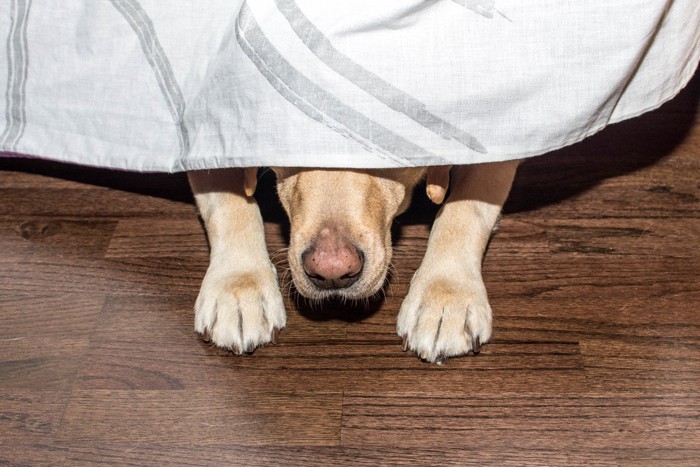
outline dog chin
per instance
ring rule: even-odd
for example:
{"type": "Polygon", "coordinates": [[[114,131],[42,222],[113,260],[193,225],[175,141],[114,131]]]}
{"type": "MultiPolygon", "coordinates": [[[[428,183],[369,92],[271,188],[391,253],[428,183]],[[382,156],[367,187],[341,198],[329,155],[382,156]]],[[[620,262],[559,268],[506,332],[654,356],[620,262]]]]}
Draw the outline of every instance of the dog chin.
{"type": "Polygon", "coordinates": [[[320,302],[336,300],[347,301],[359,301],[371,299],[379,294],[386,282],[386,274],[378,280],[369,285],[362,280],[350,287],[333,289],[321,289],[315,286],[304,279],[298,281],[294,279],[294,287],[299,294],[306,299],[315,302],[320,302]]]}

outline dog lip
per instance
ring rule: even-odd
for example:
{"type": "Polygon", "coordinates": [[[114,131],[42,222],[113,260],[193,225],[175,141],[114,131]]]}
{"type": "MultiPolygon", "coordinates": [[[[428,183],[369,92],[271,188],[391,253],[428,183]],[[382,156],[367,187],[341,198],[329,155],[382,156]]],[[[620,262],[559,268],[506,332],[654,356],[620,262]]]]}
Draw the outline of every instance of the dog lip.
{"type": "Polygon", "coordinates": [[[302,296],[310,300],[319,301],[338,298],[351,301],[364,300],[376,296],[385,284],[386,280],[376,283],[369,284],[363,281],[359,281],[351,286],[344,288],[330,288],[326,289],[317,287],[305,278],[303,280],[303,285],[297,284],[296,289],[302,296]]]}

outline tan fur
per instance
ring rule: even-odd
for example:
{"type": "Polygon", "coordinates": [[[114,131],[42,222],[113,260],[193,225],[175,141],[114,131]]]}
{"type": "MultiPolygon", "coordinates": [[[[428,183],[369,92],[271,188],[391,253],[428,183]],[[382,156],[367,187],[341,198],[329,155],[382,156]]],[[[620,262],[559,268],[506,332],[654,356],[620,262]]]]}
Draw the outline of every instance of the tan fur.
{"type": "Polygon", "coordinates": [[[471,351],[478,353],[480,345],[487,342],[491,337],[492,315],[481,274],[481,264],[487,243],[510,189],[518,162],[503,162],[490,164],[454,167],[452,173],[452,190],[448,199],[438,214],[432,229],[424,259],[412,280],[409,292],[401,307],[397,321],[397,333],[404,338],[405,346],[427,361],[439,362],[448,357],[464,355],[471,351]]]}
{"type": "Polygon", "coordinates": [[[449,186],[450,172],[451,166],[437,166],[428,168],[426,179],[426,193],[430,200],[439,205],[444,201],[449,186]]]}
{"type": "Polygon", "coordinates": [[[249,197],[253,196],[256,190],[257,186],[257,168],[247,168],[243,169],[244,171],[244,190],[245,194],[249,197]]]}
{"type": "MultiPolygon", "coordinates": [[[[418,168],[383,170],[348,170],[276,168],[279,198],[290,219],[289,264],[296,289],[311,300],[333,296],[354,299],[370,297],[382,288],[392,256],[390,228],[393,218],[408,207],[413,187],[427,173],[426,193],[437,204],[443,201],[451,178],[452,189],[433,226],[424,260],[415,275],[397,320],[397,330],[406,347],[428,362],[440,362],[448,357],[475,353],[491,336],[491,311],[481,276],[481,261],[489,237],[511,186],[518,162],[499,163],[456,167],[418,168]],[[361,277],[349,287],[330,290],[316,288],[304,272],[301,258],[323,229],[330,229],[363,252],[364,264],[361,277]]],[[[250,168],[190,173],[189,178],[208,233],[211,246],[211,262],[195,306],[195,329],[221,347],[231,349],[237,353],[248,352],[271,341],[285,324],[285,313],[275,274],[265,249],[262,222],[257,205],[252,197],[255,174],[250,168]]]]}
{"type": "Polygon", "coordinates": [[[302,253],[306,250],[322,228],[332,226],[341,231],[342,235],[353,240],[360,249],[369,252],[361,280],[348,289],[340,289],[334,294],[351,299],[365,298],[373,295],[382,287],[391,258],[391,240],[390,229],[393,218],[408,207],[412,188],[421,178],[423,169],[406,169],[374,171],[369,175],[367,171],[333,170],[299,170],[275,168],[278,179],[278,193],[281,201],[290,218],[291,232],[288,259],[295,286],[302,295],[314,299],[320,299],[330,296],[329,292],[315,289],[303,273],[300,261],[302,253]]]}
{"type": "Polygon", "coordinates": [[[286,325],[286,317],[284,305],[278,286],[277,274],[267,255],[262,220],[257,203],[244,192],[244,171],[240,169],[189,172],[188,177],[201,215],[206,227],[210,245],[210,264],[202,284],[195,306],[195,330],[220,347],[230,349],[235,353],[249,352],[271,341],[278,330],[286,325]]]}

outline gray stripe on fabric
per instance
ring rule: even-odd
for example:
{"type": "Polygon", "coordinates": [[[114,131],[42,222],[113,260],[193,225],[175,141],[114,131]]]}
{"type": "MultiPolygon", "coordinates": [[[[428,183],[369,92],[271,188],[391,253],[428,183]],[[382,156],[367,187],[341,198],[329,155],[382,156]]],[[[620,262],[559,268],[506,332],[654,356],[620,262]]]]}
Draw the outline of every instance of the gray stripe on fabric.
{"type": "Polygon", "coordinates": [[[495,8],[495,0],[452,0],[453,2],[486,18],[491,19],[494,17],[494,12],[497,13],[506,20],[511,21],[505,14],[495,8]]]}
{"type": "Polygon", "coordinates": [[[8,72],[6,95],[7,106],[5,112],[6,127],[0,138],[0,145],[10,151],[15,151],[18,143],[23,136],[26,123],[26,84],[29,64],[28,55],[27,24],[32,0],[11,0],[11,23],[10,32],[7,40],[8,72]]]}
{"type": "Polygon", "coordinates": [[[346,105],[335,96],[312,82],[292,66],[279,52],[264,34],[245,1],[239,13],[235,29],[237,41],[242,49],[272,86],[288,101],[308,116],[342,135],[359,143],[366,149],[401,166],[414,166],[419,158],[426,163],[447,164],[442,158],[405,139],[346,105]]]}
{"type": "Polygon", "coordinates": [[[169,111],[176,125],[180,148],[180,159],[190,152],[190,144],[189,133],[184,119],[185,111],[185,100],[173,72],[172,67],[157,37],[152,21],[137,0],[109,0],[127,21],[138,37],[144,54],[152,68],[169,111]]]}
{"type": "Polygon", "coordinates": [[[458,4],[484,17],[489,18],[493,18],[493,13],[495,2],[494,0],[452,0],[453,2],[458,4]]]}
{"type": "Polygon", "coordinates": [[[487,153],[486,149],[475,137],[447,122],[426,110],[425,104],[397,88],[370,71],[364,68],[334,47],[332,43],[304,14],[294,0],[275,0],[278,9],[289,23],[296,34],[309,49],[315,55],[326,65],[361,89],[392,109],[407,116],[429,130],[445,139],[455,140],[470,149],[480,153],[487,153]]]}

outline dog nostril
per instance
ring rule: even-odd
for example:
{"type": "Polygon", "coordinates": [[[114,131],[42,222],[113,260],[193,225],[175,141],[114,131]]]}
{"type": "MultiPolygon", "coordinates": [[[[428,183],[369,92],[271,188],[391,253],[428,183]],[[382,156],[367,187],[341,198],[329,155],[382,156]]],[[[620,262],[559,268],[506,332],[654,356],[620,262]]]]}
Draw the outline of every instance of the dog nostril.
{"type": "Polygon", "coordinates": [[[334,285],[333,280],[325,278],[317,274],[306,272],[308,279],[317,287],[321,289],[330,289],[335,288],[334,285]]]}
{"type": "Polygon", "coordinates": [[[364,268],[364,255],[360,254],[360,262],[358,270],[351,271],[341,276],[340,279],[344,281],[350,281],[355,282],[360,276],[364,268]]]}
{"type": "Polygon", "coordinates": [[[337,289],[350,287],[352,285],[359,279],[361,272],[350,274],[346,274],[338,278],[329,278],[316,274],[305,271],[307,278],[317,287],[323,289],[337,289]]]}
{"type": "Polygon", "coordinates": [[[304,273],[312,284],[321,289],[338,289],[350,287],[361,277],[364,265],[364,256],[363,252],[353,249],[350,255],[344,254],[337,256],[326,253],[315,251],[305,252],[302,256],[302,261],[304,273]]]}
{"type": "Polygon", "coordinates": [[[344,288],[349,287],[359,280],[363,268],[361,267],[359,271],[349,273],[345,274],[338,279],[334,283],[337,288],[344,288]]]}
{"type": "Polygon", "coordinates": [[[318,274],[311,273],[307,271],[305,271],[305,273],[309,279],[310,279],[314,281],[325,281],[326,279],[320,275],[318,274]]]}

